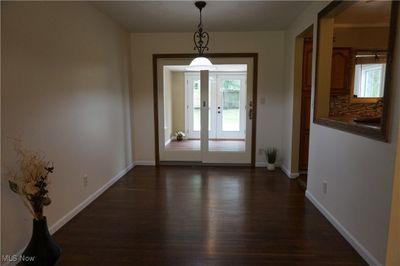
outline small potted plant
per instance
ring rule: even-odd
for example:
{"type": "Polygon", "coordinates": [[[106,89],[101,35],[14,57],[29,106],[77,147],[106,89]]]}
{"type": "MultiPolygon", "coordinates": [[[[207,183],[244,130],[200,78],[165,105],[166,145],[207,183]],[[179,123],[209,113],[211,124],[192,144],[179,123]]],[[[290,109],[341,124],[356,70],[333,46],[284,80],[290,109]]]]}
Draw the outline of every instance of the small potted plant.
{"type": "Polygon", "coordinates": [[[184,140],[185,134],[184,132],[180,131],[176,131],[175,133],[176,139],[177,141],[181,141],[184,140]]]}
{"type": "Polygon", "coordinates": [[[277,155],[277,149],[275,148],[269,148],[265,150],[264,150],[267,160],[267,168],[269,171],[273,171],[275,170],[275,166],[277,155]]]}

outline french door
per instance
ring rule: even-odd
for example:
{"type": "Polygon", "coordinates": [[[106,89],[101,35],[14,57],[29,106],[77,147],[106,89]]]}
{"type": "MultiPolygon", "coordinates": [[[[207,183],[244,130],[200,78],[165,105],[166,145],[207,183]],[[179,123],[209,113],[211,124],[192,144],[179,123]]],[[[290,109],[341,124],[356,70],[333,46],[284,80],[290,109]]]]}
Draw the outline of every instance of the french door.
{"type": "Polygon", "coordinates": [[[217,75],[216,90],[215,92],[217,105],[216,116],[216,139],[244,139],[245,135],[246,109],[245,111],[246,103],[246,74],[224,74],[220,75],[217,75]]]}
{"type": "MultiPolygon", "coordinates": [[[[246,115],[246,73],[210,73],[209,76],[208,88],[209,118],[208,123],[209,139],[245,139],[246,115]]],[[[187,110],[186,121],[186,132],[191,140],[200,138],[200,109],[201,105],[200,82],[200,73],[186,73],[186,106],[187,110]]]]}

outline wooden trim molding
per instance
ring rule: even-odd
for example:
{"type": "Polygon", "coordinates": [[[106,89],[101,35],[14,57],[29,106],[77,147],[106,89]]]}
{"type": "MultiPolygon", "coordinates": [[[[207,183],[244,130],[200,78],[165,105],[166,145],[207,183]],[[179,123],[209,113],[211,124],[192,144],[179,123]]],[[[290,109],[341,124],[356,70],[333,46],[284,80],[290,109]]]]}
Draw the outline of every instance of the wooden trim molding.
{"type": "MultiPolygon", "coordinates": [[[[258,71],[258,53],[208,53],[207,56],[209,58],[251,58],[253,61],[253,97],[252,102],[253,106],[252,121],[252,133],[251,140],[252,138],[251,149],[251,166],[255,168],[256,150],[256,132],[257,110],[257,93],[258,71]]],[[[157,77],[158,79],[157,63],[159,59],[190,59],[194,58],[198,56],[197,54],[153,54],[152,60],[153,64],[153,93],[154,113],[155,145],[155,158],[156,166],[160,166],[159,143],[159,129],[158,122],[159,124],[158,95],[158,86],[157,77]]]]}
{"type": "Polygon", "coordinates": [[[399,121],[397,142],[396,157],[394,174],[393,179],[392,199],[391,206],[391,210],[389,226],[389,233],[387,246],[386,263],[387,266],[393,266],[400,265],[400,118],[399,121]]]}
{"type": "Polygon", "coordinates": [[[153,94],[154,114],[154,120],[155,146],[155,158],[156,166],[159,166],[159,127],[158,125],[159,123],[158,118],[159,120],[158,111],[158,88],[157,90],[158,85],[157,78],[158,80],[157,67],[157,61],[158,57],[153,55],[152,61],[153,65],[153,94]]]}

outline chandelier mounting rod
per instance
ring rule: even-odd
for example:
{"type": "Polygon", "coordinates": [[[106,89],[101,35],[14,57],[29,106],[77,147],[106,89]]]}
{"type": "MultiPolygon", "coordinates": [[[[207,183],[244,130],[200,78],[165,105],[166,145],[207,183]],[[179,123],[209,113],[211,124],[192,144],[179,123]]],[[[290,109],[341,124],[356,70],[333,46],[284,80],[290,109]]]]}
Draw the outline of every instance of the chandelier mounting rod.
{"type": "Polygon", "coordinates": [[[199,10],[200,16],[200,21],[197,28],[197,31],[194,33],[193,38],[195,46],[194,45],[194,50],[197,50],[199,55],[203,55],[204,51],[208,51],[209,50],[208,45],[209,39],[209,35],[207,32],[203,30],[202,19],[202,9],[206,6],[206,2],[202,1],[197,1],[196,0],[195,5],[199,10]]]}

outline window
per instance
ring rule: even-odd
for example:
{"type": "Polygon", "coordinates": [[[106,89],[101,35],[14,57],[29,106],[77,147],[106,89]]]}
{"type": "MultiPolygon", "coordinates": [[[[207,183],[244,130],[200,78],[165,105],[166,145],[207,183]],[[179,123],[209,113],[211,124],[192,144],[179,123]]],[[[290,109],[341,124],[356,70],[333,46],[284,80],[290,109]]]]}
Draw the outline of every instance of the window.
{"type": "Polygon", "coordinates": [[[354,92],[354,96],[358,98],[368,98],[383,97],[384,85],[385,69],[386,65],[384,62],[380,64],[359,64],[355,65],[355,69],[354,92]]]}
{"type": "Polygon", "coordinates": [[[353,92],[354,98],[379,98],[383,97],[384,92],[384,88],[386,67],[386,58],[387,56],[386,51],[356,51],[354,59],[354,81],[353,85],[354,89],[353,92]]]}

